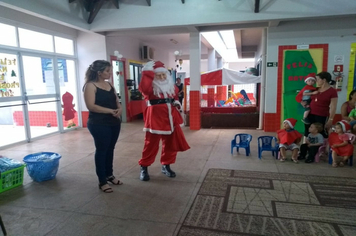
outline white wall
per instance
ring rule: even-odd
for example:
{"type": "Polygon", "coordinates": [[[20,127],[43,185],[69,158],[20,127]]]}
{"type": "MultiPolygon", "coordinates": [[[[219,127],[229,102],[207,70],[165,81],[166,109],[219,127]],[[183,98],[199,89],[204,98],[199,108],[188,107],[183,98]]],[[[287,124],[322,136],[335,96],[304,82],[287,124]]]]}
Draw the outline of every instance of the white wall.
{"type": "Polygon", "coordinates": [[[114,51],[118,50],[123,56],[124,58],[128,60],[132,60],[141,61],[140,54],[140,48],[142,44],[138,39],[133,38],[129,37],[115,36],[107,36],[106,39],[107,50],[108,58],[110,55],[114,55],[114,51]]]}
{"type": "Polygon", "coordinates": [[[171,51],[159,48],[159,45],[155,45],[151,43],[147,43],[139,39],[133,37],[113,36],[107,36],[106,39],[107,48],[107,52],[108,56],[110,55],[114,55],[114,51],[117,50],[121,53],[126,60],[131,60],[140,61],[144,63],[146,61],[141,59],[140,50],[144,45],[150,47],[154,49],[154,60],[158,60],[164,62],[166,67],[173,67],[175,64],[169,63],[172,56],[171,51]]]}
{"type": "Polygon", "coordinates": [[[258,66],[257,65],[259,60],[262,56],[263,53],[262,50],[263,41],[262,43],[263,36],[262,38],[261,36],[259,44],[257,46],[257,50],[255,54],[255,60],[254,65],[258,66]]]}
{"type": "MultiPolygon", "coordinates": [[[[356,30],[356,17],[352,17],[343,19],[319,20],[311,20],[299,22],[293,21],[294,22],[282,23],[279,27],[268,28],[267,45],[267,62],[278,62],[278,46],[283,45],[323,44],[329,44],[328,61],[328,67],[327,71],[331,73],[333,69],[335,55],[344,55],[344,72],[349,70],[350,52],[351,43],[356,41],[356,37],[353,35],[356,30]]],[[[265,113],[276,113],[276,109],[277,95],[275,91],[277,90],[277,67],[267,67],[266,72],[266,106],[265,113]]],[[[347,75],[344,78],[342,91],[338,93],[339,98],[336,113],[340,115],[341,104],[346,101],[347,93],[347,84],[348,80],[347,75]]]]}
{"type": "MultiPolygon", "coordinates": [[[[175,65],[179,65],[179,67],[178,68],[176,67],[174,68],[178,71],[176,72],[186,72],[186,77],[190,77],[190,60],[183,60],[182,66],[181,64],[180,66],[178,62],[179,61],[175,62],[175,65]],[[181,67],[182,69],[179,68],[181,67]]],[[[208,60],[206,59],[201,59],[200,67],[201,69],[201,73],[208,72],[208,60]]]]}
{"type": "MultiPolygon", "coordinates": [[[[79,32],[77,40],[78,64],[78,76],[79,86],[80,92],[85,82],[85,74],[90,64],[96,60],[108,60],[106,45],[105,36],[99,34],[83,32],[79,32]]],[[[83,96],[78,96],[81,104],[82,111],[88,111],[85,105],[84,101],[83,96]]]]}

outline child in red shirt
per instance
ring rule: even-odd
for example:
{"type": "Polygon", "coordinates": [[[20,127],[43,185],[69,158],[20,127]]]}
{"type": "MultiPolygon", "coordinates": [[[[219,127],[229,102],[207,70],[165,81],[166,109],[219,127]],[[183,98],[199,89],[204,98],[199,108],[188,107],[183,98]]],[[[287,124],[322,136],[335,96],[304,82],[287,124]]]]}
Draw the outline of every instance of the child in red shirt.
{"type": "Polygon", "coordinates": [[[329,136],[329,143],[332,150],[332,158],[333,160],[332,167],[336,167],[339,166],[341,167],[345,165],[345,164],[348,160],[353,154],[353,149],[354,149],[353,145],[349,143],[349,136],[345,133],[351,129],[351,126],[345,121],[339,121],[335,126],[335,132],[332,132],[329,136]],[[338,156],[341,156],[342,160],[338,162],[338,156]]]}
{"type": "Polygon", "coordinates": [[[280,157],[280,161],[285,161],[286,157],[286,150],[292,150],[292,161],[296,163],[298,163],[298,157],[297,159],[299,149],[299,145],[302,136],[298,131],[294,130],[295,125],[297,121],[297,120],[293,118],[289,118],[289,119],[284,120],[283,125],[284,129],[278,130],[277,133],[277,142],[279,143],[280,157]]]}
{"type": "Polygon", "coordinates": [[[305,78],[305,80],[304,80],[307,85],[303,87],[303,89],[298,93],[296,97],[296,101],[300,103],[305,109],[303,116],[302,122],[306,124],[310,124],[310,122],[308,118],[307,118],[309,114],[310,110],[310,106],[309,105],[311,101],[311,95],[312,95],[316,94],[314,93],[317,89],[314,85],[316,82],[316,77],[315,73],[309,73],[305,78]]]}

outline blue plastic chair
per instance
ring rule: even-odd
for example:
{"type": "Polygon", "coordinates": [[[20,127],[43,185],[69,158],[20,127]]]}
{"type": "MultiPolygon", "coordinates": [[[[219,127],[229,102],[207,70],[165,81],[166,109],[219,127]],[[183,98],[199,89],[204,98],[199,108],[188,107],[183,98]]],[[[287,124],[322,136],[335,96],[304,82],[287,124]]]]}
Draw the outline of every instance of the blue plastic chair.
{"type": "Polygon", "coordinates": [[[250,154],[250,143],[252,139],[252,135],[243,133],[239,134],[236,134],[234,138],[231,142],[231,154],[233,154],[233,149],[236,147],[237,152],[239,152],[239,148],[244,148],[246,151],[246,156],[249,156],[250,154]],[[238,140],[237,138],[238,136],[238,140]]]}
{"type": "Polygon", "coordinates": [[[261,159],[262,153],[264,151],[270,151],[272,152],[272,156],[275,156],[276,159],[278,159],[279,146],[277,142],[277,138],[273,136],[259,136],[257,142],[258,140],[258,158],[261,159]]]}

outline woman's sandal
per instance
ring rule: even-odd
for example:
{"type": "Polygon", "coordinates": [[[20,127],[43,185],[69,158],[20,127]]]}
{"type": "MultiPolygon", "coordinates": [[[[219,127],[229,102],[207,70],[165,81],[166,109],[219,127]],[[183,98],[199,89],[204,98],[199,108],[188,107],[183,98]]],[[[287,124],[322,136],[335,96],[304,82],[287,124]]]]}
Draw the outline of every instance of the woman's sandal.
{"type": "Polygon", "coordinates": [[[99,189],[103,191],[105,193],[112,193],[113,191],[113,190],[108,184],[100,185],[99,183],[99,189]]]}
{"type": "Polygon", "coordinates": [[[337,166],[338,168],[338,164],[335,162],[333,162],[332,165],[332,167],[336,168],[337,166]]]}
{"type": "Polygon", "coordinates": [[[111,177],[107,177],[107,181],[108,181],[115,185],[121,185],[124,183],[122,182],[118,179],[114,177],[116,176],[109,176],[111,177]]]}

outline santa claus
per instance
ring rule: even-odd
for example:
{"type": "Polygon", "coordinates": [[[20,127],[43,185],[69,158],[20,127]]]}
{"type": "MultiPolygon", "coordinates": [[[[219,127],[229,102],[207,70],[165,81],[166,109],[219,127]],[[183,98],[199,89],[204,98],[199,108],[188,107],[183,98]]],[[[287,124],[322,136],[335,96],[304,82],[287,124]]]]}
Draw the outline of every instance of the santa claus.
{"type": "Polygon", "coordinates": [[[142,158],[138,161],[141,166],[140,180],[147,181],[150,179],[147,168],[154,162],[159,149],[159,143],[162,139],[162,149],[161,156],[162,172],[167,176],[172,178],[176,176],[175,172],[171,170],[170,165],[176,162],[177,151],[185,151],[190,148],[186,141],[180,125],[183,125],[183,120],[179,110],[181,109],[181,105],[178,99],[178,89],[175,85],[169,71],[165,68],[163,63],[159,61],[150,61],[144,65],[142,72],[142,76],[139,89],[147,102],[147,106],[144,112],[144,131],[146,131],[144,148],[142,154],[142,158]]]}

